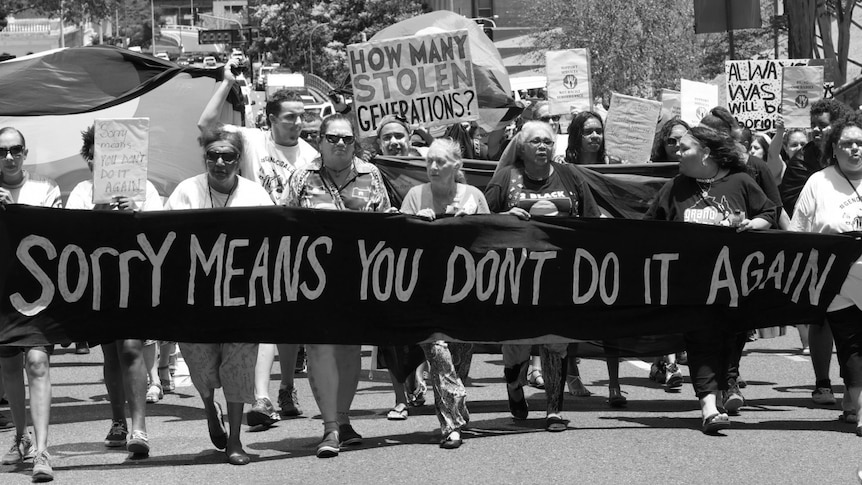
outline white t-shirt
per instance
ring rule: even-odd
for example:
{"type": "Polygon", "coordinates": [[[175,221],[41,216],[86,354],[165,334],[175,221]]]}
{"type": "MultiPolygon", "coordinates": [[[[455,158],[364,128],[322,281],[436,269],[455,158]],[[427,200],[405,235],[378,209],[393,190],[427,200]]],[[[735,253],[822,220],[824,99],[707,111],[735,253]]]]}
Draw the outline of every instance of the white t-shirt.
{"type": "Polygon", "coordinates": [[[11,185],[4,182],[0,184],[5,189],[9,190],[14,203],[34,206],[62,208],[60,189],[54,180],[38,174],[31,174],[25,170],[23,180],[19,184],[11,185]]]}
{"type": "Polygon", "coordinates": [[[286,146],[275,143],[272,137],[271,131],[266,131],[255,128],[244,128],[236,127],[243,138],[244,149],[240,163],[240,174],[244,177],[257,183],[265,189],[273,202],[277,203],[285,192],[285,188],[292,172],[317,158],[318,152],[309,144],[300,138],[295,146],[286,146]]]}
{"type": "MultiPolygon", "coordinates": [[[[445,214],[454,214],[463,209],[468,215],[477,214],[486,214],[490,213],[488,205],[483,193],[473,186],[461,183],[457,183],[456,193],[452,203],[447,206],[445,214]]],[[[430,183],[425,183],[411,188],[403,200],[401,208],[401,212],[407,214],[415,214],[425,208],[434,209],[433,202],[433,196],[430,183]]]]}
{"type": "MultiPolygon", "coordinates": [[[[74,187],[67,200],[66,209],[91,210],[96,206],[93,202],[93,180],[84,180],[74,187]]],[[[146,181],[146,197],[142,204],[138,202],[141,211],[157,211],[163,209],[161,198],[156,188],[148,181],[146,181]]]]}
{"type": "Polygon", "coordinates": [[[242,177],[237,177],[238,182],[232,193],[226,194],[210,189],[207,179],[207,174],[205,173],[182,181],[173,192],[165,204],[165,210],[201,209],[206,208],[239,207],[270,206],[274,204],[269,195],[262,187],[242,177]]]}
{"type": "MultiPolygon", "coordinates": [[[[813,174],[805,184],[796,203],[790,225],[790,231],[835,234],[852,231],[862,231],[862,201],[857,193],[862,193],[862,181],[847,180],[833,165],[813,174]]],[[[854,299],[846,295],[858,293],[862,296],[860,274],[860,264],[858,261],[853,267],[842,289],[828,307],[828,311],[835,311],[854,305],[854,299]]]]}

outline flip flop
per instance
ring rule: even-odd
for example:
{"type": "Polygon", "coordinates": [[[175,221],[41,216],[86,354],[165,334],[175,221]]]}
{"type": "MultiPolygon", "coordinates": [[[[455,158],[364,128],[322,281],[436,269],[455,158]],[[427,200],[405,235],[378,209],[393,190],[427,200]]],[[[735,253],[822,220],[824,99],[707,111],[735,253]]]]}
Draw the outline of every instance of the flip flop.
{"type": "Polygon", "coordinates": [[[227,445],[228,435],[224,423],[224,414],[222,409],[220,403],[216,402],[214,403],[216,410],[216,415],[218,422],[220,433],[214,433],[212,429],[209,429],[209,433],[211,441],[216,448],[223,451],[227,445]]]}
{"type": "Polygon", "coordinates": [[[716,413],[704,418],[702,425],[702,430],[704,434],[711,435],[717,435],[718,431],[729,428],[731,425],[728,415],[716,413]]]}
{"type": "Polygon", "coordinates": [[[406,420],[409,414],[408,410],[406,406],[399,409],[399,407],[404,405],[399,405],[389,410],[387,416],[387,420],[406,420]]]}

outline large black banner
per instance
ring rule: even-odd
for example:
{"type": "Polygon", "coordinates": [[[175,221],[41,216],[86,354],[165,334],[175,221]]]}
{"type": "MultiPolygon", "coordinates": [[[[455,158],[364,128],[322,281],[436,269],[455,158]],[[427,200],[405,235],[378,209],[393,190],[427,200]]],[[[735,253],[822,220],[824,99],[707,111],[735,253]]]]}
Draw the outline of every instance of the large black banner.
{"type": "Polygon", "coordinates": [[[235,341],[361,343],[411,343],[439,333],[463,340],[491,342],[553,335],[594,340],[681,332],[702,325],[729,325],[741,329],[820,320],[862,249],[856,235],[830,236],[778,232],[738,233],[732,228],[614,219],[561,220],[541,217],[527,223],[505,215],[472,216],[425,222],[412,216],[303,210],[279,207],[140,213],[97,212],[12,206],[0,214],[0,344],[29,345],[66,341],[147,338],[184,341],[235,341]]]}

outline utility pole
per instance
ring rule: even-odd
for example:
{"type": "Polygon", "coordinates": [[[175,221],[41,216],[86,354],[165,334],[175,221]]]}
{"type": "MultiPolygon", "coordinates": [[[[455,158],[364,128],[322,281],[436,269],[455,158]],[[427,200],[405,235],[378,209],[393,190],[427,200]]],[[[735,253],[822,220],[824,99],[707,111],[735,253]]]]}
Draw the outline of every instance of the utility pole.
{"type": "Polygon", "coordinates": [[[725,0],[726,23],[727,27],[728,38],[729,46],[729,56],[730,60],[735,60],[735,51],[733,29],[731,26],[732,24],[732,11],[731,13],[732,5],[732,0],[725,0]]]}

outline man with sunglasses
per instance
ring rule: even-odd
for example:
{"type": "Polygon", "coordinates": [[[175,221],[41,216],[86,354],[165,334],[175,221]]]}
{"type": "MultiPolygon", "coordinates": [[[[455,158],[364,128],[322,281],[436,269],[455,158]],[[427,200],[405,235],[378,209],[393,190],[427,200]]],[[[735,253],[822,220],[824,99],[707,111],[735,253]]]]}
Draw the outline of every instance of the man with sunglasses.
{"type": "Polygon", "coordinates": [[[303,117],[302,129],[299,137],[317,150],[319,149],[320,133],[320,127],[322,122],[322,118],[318,114],[310,112],[306,112],[303,117]]]}
{"type": "MultiPolygon", "coordinates": [[[[232,127],[242,136],[243,150],[239,165],[239,174],[243,177],[259,183],[269,194],[275,204],[279,203],[291,174],[298,168],[305,166],[319,156],[317,149],[300,137],[303,125],[305,111],[302,99],[297,92],[286,89],[277,90],[268,100],[265,109],[269,131],[256,128],[232,127]]],[[[260,430],[266,429],[280,420],[280,416],[297,416],[303,414],[298,402],[298,396],[293,384],[294,365],[299,349],[299,344],[259,344],[255,373],[255,402],[247,416],[248,425],[260,430]],[[268,395],[268,388],[272,365],[277,347],[281,369],[281,380],[278,397],[281,413],[277,412],[268,395]]],[[[211,131],[221,125],[219,118],[222,106],[236,81],[234,71],[238,62],[232,58],[223,68],[223,81],[219,84],[199,120],[198,127],[203,132],[211,131]]]]}
{"type": "MultiPolygon", "coordinates": [[[[0,463],[7,465],[20,463],[33,458],[33,481],[45,481],[54,479],[47,447],[48,428],[51,402],[51,384],[49,378],[49,355],[53,346],[22,347],[12,346],[0,346],[0,370],[16,429],[11,448],[0,459],[0,463]],[[30,392],[30,410],[36,443],[32,443],[26,424],[25,403],[24,369],[26,369],[30,392]]],[[[22,204],[45,207],[61,208],[61,194],[58,186],[53,180],[24,170],[23,165],[29,154],[23,134],[13,127],[0,128],[0,205],[13,204],[22,204]]]]}

